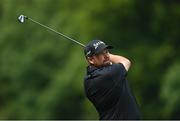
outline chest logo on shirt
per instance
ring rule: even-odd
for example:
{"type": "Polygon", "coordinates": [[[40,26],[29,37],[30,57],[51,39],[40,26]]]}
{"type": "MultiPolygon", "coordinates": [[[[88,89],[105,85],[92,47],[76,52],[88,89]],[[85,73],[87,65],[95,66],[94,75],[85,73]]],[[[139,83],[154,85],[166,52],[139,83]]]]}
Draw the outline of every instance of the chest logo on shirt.
{"type": "Polygon", "coordinates": [[[99,42],[93,44],[93,45],[96,50],[97,48],[100,44],[105,44],[105,43],[101,41],[99,42]]]}

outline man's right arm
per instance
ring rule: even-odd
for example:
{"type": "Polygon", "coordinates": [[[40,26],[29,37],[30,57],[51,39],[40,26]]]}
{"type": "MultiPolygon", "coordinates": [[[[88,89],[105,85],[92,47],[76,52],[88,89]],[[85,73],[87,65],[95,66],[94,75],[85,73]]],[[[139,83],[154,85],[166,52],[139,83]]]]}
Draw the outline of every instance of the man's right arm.
{"type": "Polygon", "coordinates": [[[129,61],[127,58],[126,58],[122,56],[110,54],[109,53],[110,57],[110,61],[113,63],[117,64],[118,63],[122,63],[126,70],[127,71],[128,71],[131,65],[130,59],[129,61]]]}

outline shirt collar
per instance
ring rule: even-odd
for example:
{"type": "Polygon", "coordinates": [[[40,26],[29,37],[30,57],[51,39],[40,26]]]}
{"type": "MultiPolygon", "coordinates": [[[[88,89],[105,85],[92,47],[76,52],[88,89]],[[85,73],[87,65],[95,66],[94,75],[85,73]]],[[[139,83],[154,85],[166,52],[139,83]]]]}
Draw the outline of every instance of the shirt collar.
{"type": "Polygon", "coordinates": [[[87,74],[91,73],[96,70],[99,69],[101,69],[108,66],[112,65],[112,62],[110,65],[106,65],[102,67],[99,67],[99,68],[92,65],[87,66],[87,74]]]}
{"type": "Polygon", "coordinates": [[[87,74],[91,73],[97,69],[99,69],[97,67],[90,65],[88,66],[87,67],[87,74]]]}

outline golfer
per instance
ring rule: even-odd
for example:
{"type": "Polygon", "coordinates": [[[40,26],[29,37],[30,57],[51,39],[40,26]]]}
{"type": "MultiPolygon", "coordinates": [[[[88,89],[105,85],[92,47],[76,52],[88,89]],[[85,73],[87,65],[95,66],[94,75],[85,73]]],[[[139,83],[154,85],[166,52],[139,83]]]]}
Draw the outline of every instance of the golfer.
{"type": "Polygon", "coordinates": [[[85,56],[89,65],[88,65],[87,69],[87,73],[84,79],[84,83],[85,93],[88,99],[92,102],[99,114],[99,119],[102,120],[108,120],[129,119],[140,119],[140,114],[136,100],[132,93],[130,89],[127,81],[126,78],[127,73],[131,65],[130,61],[127,58],[109,53],[108,49],[110,49],[113,47],[107,45],[103,42],[99,40],[94,40],[89,43],[86,46],[84,50],[85,56]]]}

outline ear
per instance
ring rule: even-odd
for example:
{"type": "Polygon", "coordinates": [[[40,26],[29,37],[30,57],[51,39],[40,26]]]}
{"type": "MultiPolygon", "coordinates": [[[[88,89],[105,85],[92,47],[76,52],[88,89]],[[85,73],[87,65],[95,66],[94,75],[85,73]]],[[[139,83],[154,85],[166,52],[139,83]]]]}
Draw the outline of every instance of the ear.
{"type": "Polygon", "coordinates": [[[88,60],[90,64],[94,64],[94,60],[93,57],[87,57],[88,60]]]}

